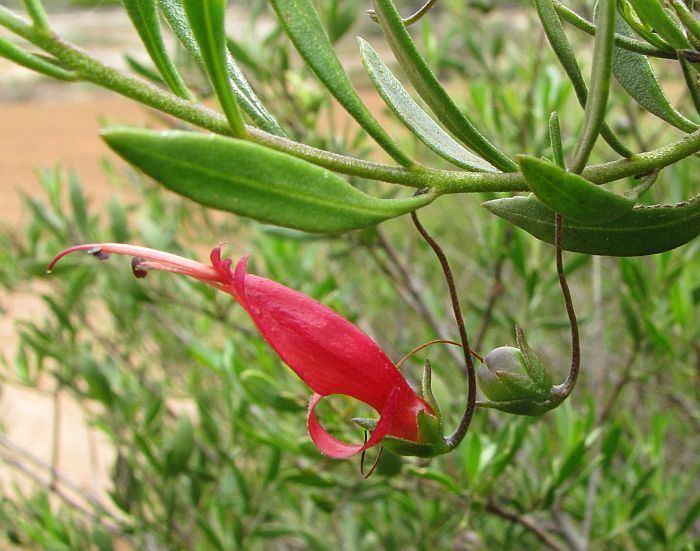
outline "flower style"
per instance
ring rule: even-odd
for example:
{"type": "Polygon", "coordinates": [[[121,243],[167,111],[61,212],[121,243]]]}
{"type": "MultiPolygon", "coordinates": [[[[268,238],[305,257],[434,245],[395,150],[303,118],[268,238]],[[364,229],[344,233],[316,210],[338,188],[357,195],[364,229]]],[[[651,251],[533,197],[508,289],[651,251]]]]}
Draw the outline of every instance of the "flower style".
{"type": "Polygon", "coordinates": [[[396,366],[371,338],[350,322],[331,309],[308,296],[273,281],[247,272],[248,256],[241,258],[232,270],[232,260],[221,258],[221,245],[215,247],[210,254],[211,266],[172,254],[134,245],[106,243],[78,245],[62,251],[50,263],[48,271],[64,256],[76,251],[86,251],[104,260],[111,254],[132,256],[132,269],[136,277],[144,277],[149,270],[163,270],[187,275],[230,294],[245,309],[264,338],[286,364],[314,391],[308,409],[308,429],[311,439],[322,453],[332,458],[347,458],[378,444],[387,436],[400,450],[421,450],[429,454],[431,447],[425,437],[435,441],[432,429],[440,414],[413,391],[396,366]],[[370,437],[363,445],[353,445],[337,439],[322,427],[315,413],[315,408],[323,397],[335,394],[347,395],[369,405],[381,415],[377,423],[365,419],[365,425],[374,428],[370,437]]]}

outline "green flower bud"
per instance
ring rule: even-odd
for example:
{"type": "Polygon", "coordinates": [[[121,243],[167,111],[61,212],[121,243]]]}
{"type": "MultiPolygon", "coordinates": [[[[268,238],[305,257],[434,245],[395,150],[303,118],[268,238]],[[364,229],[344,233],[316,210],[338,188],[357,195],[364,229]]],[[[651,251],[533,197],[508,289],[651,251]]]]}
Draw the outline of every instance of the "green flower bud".
{"type": "Polygon", "coordinates": [[[520,415],[540,415],[560,404],[563,400],[557,387],[553,386],[551,377],[541,361],[527,343],[521,329],[516,326],[516,337],[518,348],[507,346],[498,347],[487,354],[484,363],[477,368],[477,380],[482,391],[490,401],[480,403],[479,406],[494,408],[508,413],[520,415]]]}

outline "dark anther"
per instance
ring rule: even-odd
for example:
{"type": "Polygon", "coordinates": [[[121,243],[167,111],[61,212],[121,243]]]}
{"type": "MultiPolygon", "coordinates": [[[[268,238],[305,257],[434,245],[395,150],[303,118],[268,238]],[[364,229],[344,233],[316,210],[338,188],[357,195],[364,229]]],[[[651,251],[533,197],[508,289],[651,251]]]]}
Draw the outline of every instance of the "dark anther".
{"type": "Polygon", "coordinates": [[[146,260],[139,257],[134,257],[131,261],[131,266],[133,275],[137,278],[145,278],[148,274],[147,270],[140,268],[141,264],[146,260]]]}
{"type": "Polygon", "coordinates": [[[101,247],[93,247],[87,251],[87,253],[92,255],[96,258],[100,260],[107,260],[110,256],[110,254],[103,251],[101,247]]]}

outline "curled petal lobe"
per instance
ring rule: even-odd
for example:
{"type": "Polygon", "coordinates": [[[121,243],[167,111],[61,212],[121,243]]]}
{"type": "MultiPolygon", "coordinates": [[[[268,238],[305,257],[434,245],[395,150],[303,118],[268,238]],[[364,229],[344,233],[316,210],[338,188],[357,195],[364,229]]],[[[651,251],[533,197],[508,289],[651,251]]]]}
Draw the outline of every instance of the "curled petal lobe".
{"type": "Polygon", "coordinates": [[[394,389],[389,396],[384,406],[380,412],[380,418],[369,439],[362,445],[349,444],[334,437],[322,427],[315,413],[315,408],[324,396],[314,393],[309,405],[308,420],[308,429],[310,437],[318,449],[326,456],[337,459],[344,459],[366,450],[380,443],[383,438],[388,435],[395,418],[398,406],[398,390],[394,389]]]}

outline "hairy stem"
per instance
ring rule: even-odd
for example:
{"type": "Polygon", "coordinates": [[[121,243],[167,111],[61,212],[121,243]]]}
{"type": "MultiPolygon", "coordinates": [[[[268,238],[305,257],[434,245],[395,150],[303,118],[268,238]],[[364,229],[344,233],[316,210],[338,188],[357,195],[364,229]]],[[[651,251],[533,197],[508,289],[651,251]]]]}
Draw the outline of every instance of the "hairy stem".
{"type": "MultiPolygon", "coordinates": [[[[225,116],[193,101],[188,101],[132,75],[114,69],[93,58],[76,46],[51,33],[40,34],[33,31],[29,23],[6,8],[0,5],[0,25],[48,52],[74,71],[79,78],[110,90],[186,122],[215,133],[230,136],[231,131],[225,116]]],[[[517,173],[479,173],[424,168],[419,171],[410,171],[400,167],[367,161],[326,151],[270,134],[248,125],[248,139],[263,146],[283,152],[340,173],[417,188],[430,187],[441,193],[510,192],[529,191],[522,174],[517,173]]],[[[631,159],[624,159],[587,167],[581,174],[598,185],[626,177],[647,173],[665,167],[700,151],[700,129],[671,143],[654,150],[638,154],[631,159]]]]}

